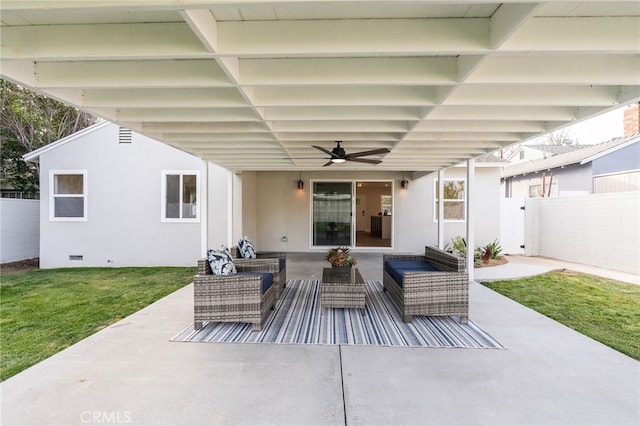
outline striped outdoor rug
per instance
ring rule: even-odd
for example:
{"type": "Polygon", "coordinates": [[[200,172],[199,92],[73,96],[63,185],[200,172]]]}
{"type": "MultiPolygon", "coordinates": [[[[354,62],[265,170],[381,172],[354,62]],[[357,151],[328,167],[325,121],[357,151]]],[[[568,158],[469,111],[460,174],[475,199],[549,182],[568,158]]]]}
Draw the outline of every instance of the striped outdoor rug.
{"type": "Polygon", "coordinates": [[[381,281],[366,281],[366,309],[338,309],[320,308],[320,282],[316,280],[292,280],[287,283],[284,293],[262,331],[254,332],[249,324],[235,323],[206,323],[202,330],[194,331],[192,324],[171,340],[185,342],[269,343],[290,344],[366,345],[381,346],[428,347],[481,348],[503,348],[503,346],[471,321],[467,324],[459,324],[456,317],[414,317],[412,324],[404,324],[395,304],[388,294],[383,291],[381,281]]]}

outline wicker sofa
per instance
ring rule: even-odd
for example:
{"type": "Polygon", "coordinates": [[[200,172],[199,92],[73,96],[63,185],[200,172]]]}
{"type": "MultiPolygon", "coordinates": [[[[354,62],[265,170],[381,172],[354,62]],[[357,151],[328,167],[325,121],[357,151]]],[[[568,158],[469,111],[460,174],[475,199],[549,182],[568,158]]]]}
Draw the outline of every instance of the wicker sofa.
{"type": "Polygon", "coordinates": [[[427,246],[424,255],[406,255],[388,254],[383,256],[383,277],[384,291],[388,292],[400,309],[404,322],[411,322],[414,315],[435,316],[459,316],[461,324],[468,322],[469,310],[469,282],[464,259],[436,248],[427,246]]]}
{"type": "Polygon", "coordinates": [[[274,281],[277,285],[275,289],[275,298],[279,299],[286,285],[286,252],[270,252],[264,251],[256,252],[256,258],[250,259],[243,259],[237,246],[232,246],[230,251],[233,262],[236,267],[241,266],[246,271],[263,271],[273,273],[274,281]]]}
{"type": "Polygon", "coordinates": [[[236,264],[239,273],[232,275],[213,275],[208,259],[199,259],[198,264],[198,271],[194,278],[194,326],[196,330],[201,329],[204,321],[223,322],[242,322],[251,323],[253,330],[260,331],[276,303],[276,291],[277,283],[272,273],[268,272],[252,272],[250,267],[246,267],[241,264],[236,264]]]}

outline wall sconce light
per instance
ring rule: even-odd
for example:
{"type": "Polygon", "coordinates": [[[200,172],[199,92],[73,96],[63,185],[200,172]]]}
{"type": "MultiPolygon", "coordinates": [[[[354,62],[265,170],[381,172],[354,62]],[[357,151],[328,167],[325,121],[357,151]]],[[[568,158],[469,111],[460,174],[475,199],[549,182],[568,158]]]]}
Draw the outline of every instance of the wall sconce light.
{"type": "Polygon", "coordinates": [[[406,190],[408,187],[409,183],[407,179],[405,179],[404,174],[403,172],[402,175],[402,179],[400,183],[402,189],[406,190]]]}
{"type": "Polygon", "coordinates": [[[301,172],[300,172],[298,181],[297,182],[297,189],[299,190],[303,190],[304,188],[304,182],[301,177],[301,172]]]}

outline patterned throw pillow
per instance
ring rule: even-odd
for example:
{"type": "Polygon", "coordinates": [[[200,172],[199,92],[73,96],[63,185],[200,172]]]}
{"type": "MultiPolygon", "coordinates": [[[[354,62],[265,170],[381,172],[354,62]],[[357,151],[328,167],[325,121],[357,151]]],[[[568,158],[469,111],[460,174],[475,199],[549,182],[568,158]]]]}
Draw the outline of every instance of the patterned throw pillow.
{"type": "Polygon", "coordinates": [[[235,266],[232,261],[231,257],[226,253],[221,250],[208,250],[207,255],[210,266],[213,274],[216,275],[235,275],[237,272],[235,266]]]}
{"type": "Polygon", "coordinates": [[[247,236],[243,237],[245,238],[239,240],[238,243],[238,248],[242,257],[245,258],[256,258],[256,254],[255,249],[253,245],[247,236]]]}
{"type": "Polygon", "coordinates": [[[226,245],[222,244],[218,250],[221,252],[222,252],[227,255],[230,259],[233,259],[233,257],[230,250],[226,245]]]}

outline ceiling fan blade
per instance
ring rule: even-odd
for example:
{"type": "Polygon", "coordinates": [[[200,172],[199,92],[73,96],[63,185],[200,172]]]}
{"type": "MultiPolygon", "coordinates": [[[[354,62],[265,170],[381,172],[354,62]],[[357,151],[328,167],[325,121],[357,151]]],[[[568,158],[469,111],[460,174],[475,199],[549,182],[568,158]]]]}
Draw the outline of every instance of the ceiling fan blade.
{"type": "Polygon", "coordinates": [[[319,150],[323,152],[331,157],[333,157],[334,156],[332,152],[322,147],[314,145],[312,145],[312,147],[319,150]]]}
{"type": "Polygon", "coordinates": [[[329,159],[329,157],[282,157],[282,159],[289,159],[293,160],[300,159],[308,159],[306,160],[315,159],[313,160],[322,159],[329,159]]]}
{"type": "Polygon", "coordinates": [[[333,161],[330,161],[326,163],[322,166],[324,167],[331,166],[333,163],[333,161]]]}
{"type": "Polygon", "coordinates": [[[383,161],[381,160],[375,160],[359,158],[346,158],[347,161],[359,162],[371,164],[379,164],[383,161]]]}
{"type": "Polygon", "coordinates": [[[391,152],[390,151],[390,150],[386,148],[380,148],[382,149],[378,149],[367,151],[365,151],[349,154],[348,153],[348,157],[359,157],[364,156],[382,154],[391,152]]]}

